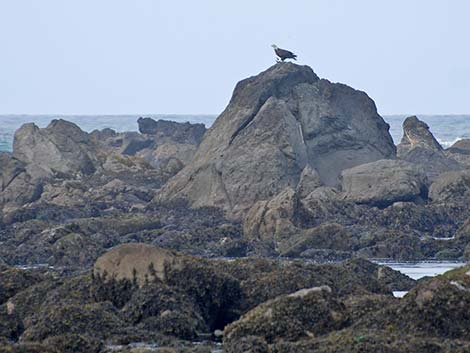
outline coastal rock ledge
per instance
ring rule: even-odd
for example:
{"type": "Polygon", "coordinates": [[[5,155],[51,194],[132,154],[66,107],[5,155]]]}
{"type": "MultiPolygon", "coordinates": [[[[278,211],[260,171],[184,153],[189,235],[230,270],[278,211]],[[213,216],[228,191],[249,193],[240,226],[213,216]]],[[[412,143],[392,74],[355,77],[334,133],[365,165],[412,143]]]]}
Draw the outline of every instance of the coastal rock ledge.
{"type": "Polygon", "coordinates": [[[224,209],[231,218],[242,218],[255,202],[268,199],[288,187],[296,188],[305,167],[309,166],[317,172],[324,185],[338,185],[341,171],[361,164],[383,159],[393,159],[396,155],[396,148],[388,131],[389,127],[378,114],[374,103],[365,93],[341,84],[319,78],[310,67],[287,63],[278,63],[256,76],[240,81],[236,86],[229,104],[205,135],[192,161],[171,180],[158,195],[157,201],[167,201],[182,198],[187,199],[193,207],[214,206],[224,209]]]}

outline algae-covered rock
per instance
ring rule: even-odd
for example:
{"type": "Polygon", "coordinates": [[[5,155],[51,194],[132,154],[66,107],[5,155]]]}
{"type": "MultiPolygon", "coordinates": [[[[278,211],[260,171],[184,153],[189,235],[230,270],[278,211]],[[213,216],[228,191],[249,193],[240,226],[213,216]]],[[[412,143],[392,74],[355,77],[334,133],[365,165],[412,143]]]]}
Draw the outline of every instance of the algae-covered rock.
{"type": "Polygon", "coordinates": [[[303,289],[287,295],[281,296],[260,305],[244,315],[237,321],[227,326],[224,331],[224,342],[232,342],[246,336],[259,336],[263,338],[269,343],[278,342],[282,340],[289,341],[296,341],[303,338],[316,337],[341,328],[345,325],[344,306],[335,299],[328,286],[303,289]]]}
{"type": "Polygon", "coordinates": [[[188,296],[175,290],[161,282],[154,282],[146,285],[134,292],[130,299],[122,309],[122,317],[132,324],[143,328],[147,330],[154,330],[167,335],[176,336],[183,339],[196,339],[200,333],[209,332],[209,328],[207,327],[198,307],[188,296]]]}
{"type": "Polygon", "coordinates": [[[114,333],[123,333],[125,325],[123,321],[119,318],[118,312],[108,303],[85,304],[73,303],[59,303],[55,305],[51,304],[43,307],[31,320],[30,325],[23,334],[22,339],[28,341],[41,341],[52,336],[58,336],[64,334],[76,334],[85,335],[102,339],[114,333]]]}

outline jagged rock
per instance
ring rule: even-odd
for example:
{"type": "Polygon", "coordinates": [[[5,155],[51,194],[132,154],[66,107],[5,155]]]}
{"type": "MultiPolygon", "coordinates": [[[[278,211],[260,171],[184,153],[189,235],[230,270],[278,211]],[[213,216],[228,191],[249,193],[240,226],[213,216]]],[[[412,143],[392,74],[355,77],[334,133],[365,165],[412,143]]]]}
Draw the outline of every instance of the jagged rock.
{"type": "Polygon", "coordinates": [[[13,146],[13,156],[17,159],[27,164],[27,170],[33,177],[46,176],[48,177],[56,174],[74,176],[78,174],[91,174],[96,171],[97,163],[96,153],[91,142],[89,135],[74,124],[61,119],[51,121],[47,128],[41,129],[34,124],[26,124],[16,131],[13,146]]]}
{"type": "Polygon", "coordinates": [[[394,160],[382,160],[365,164],[343,171],[342,176],[342,188],[345,194],[346,199],[356,202],[384,207],[392,204],[398,201],[413,201],[418,199],[427,197],[426,177],[421,169],[406,161],[394,160]]]}
{"type": "Polygon", "coordinates": [[[95,275],[110,279],[136,281],[140,286],[144,285],[146,281],[151,281],[156,279],[165,280],[165,272],[168,266],[175,267],[182,267],[182,257],[174,252],[161,248],[155,246],[142,243],[131,243],[122,245],[116,247],[97,259],[94,265],[94,271],[95,275]]]}
{"type": "Polygon", "coordinates": [[[299,182],[296,189],[297,194],[299,199],[303,199],[309,195],[313,191],[317,188],[322,186],[322,184],[319,173],[308,164],[301,173],[299,182]]]}
{"type": "Polygon", "coordinates": [[[463,170],[465,171],[450,172],[440,175],[438,179],[430,186],[429,196],[433,201],[438,202],[445,202],[461,200],[467,200],[470,196],[470,171],[463,170]]]}
{"type": "Polygon", "coordinates": [[[169,143],[192,144],[197,145],[201,142],[202,138],[206,131],[205,125],[200,123],[192,124],[188,122],[184,123],[180,123],[164,120],[155,121],[154,119],[141,117],[138,120],[139,129],[140,133],[150,135],[155,139],[158,144],[169,143]]]}
{"type": "Polygon", "coordinates": [[[431,133],[427,124],[420,120],[415,116],[411,116],[406,118],[403,124],[404,135],[403,136],[401,142],[398,146],[397,152],[399,155],[405,153],[414,148],[418,146],[424,147],[424,148],[436,151],[443,151],[442,147],[434,137],[432,133],[431,133]]]}
{"type": "Polygon", "coordinates": [[[97,130],[91,133],[90,135],[93,140],[103,148],[108,151],[112,151],[119,154],[132,156],[135,155],[142,150],[154,147],[155,143],[154,139],[148,137],[135,132],[131,132],[115,133],[113,130],[105,129],[101,131],[97,130]]]}
{"type": "Polygon", "coordinates": [[[302,256],[303,252],[310,249],[326,249],[344,251],[349,251],[354,249],[357,244],[357,240],[352,235],[346,228],[338,224],[330,224],[326,223],[314,228],[303,230],[300,236],[294,237],[287,242],[289,246],[283,245],[288,249],[282,252],[282,256],[293,257],[302,256]]]}
{"type": "Polygon", "coordinates": [[[377,113],[374,103],[366,94],[341,84],[333,84],[326,80],[320,80],[310,68],[289,63],[279,63],[260,74],[238,83],[228,106],[205,135],[192,162],[179,173],[163,188],[156,201],[166,201],[186,197],[193,207],[214,206],[222,208],[234,217],[241,217],[258,201],[268,199],[288,187],[295,188],[305,167],[309,165],[317,170],[323,183],[328,185],[336,184],[341,170],[360,164],[384,158],[395,157],[395,147],[388,132],[388,126],[377,113]]]}
{"type": "Polygon", "coordinates": [[[145,159],[152,166],[157,169],[167,170],[173,175],[180,171],[183,167],[190,163],[197,149],[197,145],[193,144],[165,143],[153,149],[147,149],[138,153],[138,155],[145,159]]]}
{"type": "Polygon", "coordinates": [[[298,214],[295,216],[303,227],[308,228],[314,227],[322,224],[326,222],[347,222],[348,219],[357,218],[357,207],[355,203],[350,201],[344,200],[344,197],[341,192],[334,188],[328,187],[319,187],[313,191],[306,197],[300,200],[298,214]]]}
{"type": "Polygon", "coordinates": [[[402,159],[421,166],[430,180],[434,180],[441,174],[448,171],[462,169],[457,161],[447,156],[441,146],[431,133],[427,124],[420,120],[415,116],[406,118],[403,124],[404,133],[401,142],[398,146],[397,151],[398,158],[402,159]]]}
{"type": "Polygon", "coordinates": [[[137,156],[148,162],[153,168],[169,173],[170,175],[174,175],[191,161],[200,142],[205,132],[205,128],[203,124],[180,123],[161,120],[156,121],[150,118],[140,118],[138,119],[140,133],[134,132],[127,132],[117,133],[112,129],[95,130],[90,135],[91,139],[104,150],[108,153],[112,152],[117,155],[132,156],[137,156]]]}
{"type": "Polygon", "coordinates": [[[345,310],[344,306],[336,300],[330,287],[326,286],[305,289],[286,295],[281,296],[260,305],[241,317],[241,319],[227,326],[224,331],[224,342],[230,343],[247,336],[259,336],[263,338],[269,343],[283,341],[296,341],[303,338],[319,336],[344,327],[346,323],[345,310]]]}
{"type": "Polygon", "coordinates": [[[37,179],[35,180],[26,170],[26,164],[13,157],[9,153],[0,153],[0,208],[6,205],[14,208],[37,200],[41,195],[43,188],[43,184],[41,180],[37,179]]]}
{"type": "Polygon", "coordinates": [[[251,241],[259,241],[273,244],[274,249],[278,249],[281,243],[300,230],[292,224],[296,203],[296,195],[294,190],[288,187],[283,191],[269,201],[259,201],[252,207],[248,213],[244,223],[244,234],[247,239],[251,241]]]}

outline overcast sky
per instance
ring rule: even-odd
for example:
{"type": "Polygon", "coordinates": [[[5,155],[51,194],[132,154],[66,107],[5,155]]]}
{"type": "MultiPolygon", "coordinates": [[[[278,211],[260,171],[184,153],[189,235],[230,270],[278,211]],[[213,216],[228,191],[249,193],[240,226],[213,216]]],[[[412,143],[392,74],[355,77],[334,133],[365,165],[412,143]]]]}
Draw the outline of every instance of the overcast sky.
{"type": "Polygon", "coordinates": [[[274,63],[271,43],[293,51],[298,55],[299,63],[311,66],[319,76],[366,91],[375,101],[381,114],[406,113],[470,113],[470,0],[400,0],[388,1],[366,0],[239,0],[235,1],[207,0],[69,0],[0,0],[0,113],[120,114],[129,113],[220,113],[226,105],[237,81],[260,72],[274,63]]]}

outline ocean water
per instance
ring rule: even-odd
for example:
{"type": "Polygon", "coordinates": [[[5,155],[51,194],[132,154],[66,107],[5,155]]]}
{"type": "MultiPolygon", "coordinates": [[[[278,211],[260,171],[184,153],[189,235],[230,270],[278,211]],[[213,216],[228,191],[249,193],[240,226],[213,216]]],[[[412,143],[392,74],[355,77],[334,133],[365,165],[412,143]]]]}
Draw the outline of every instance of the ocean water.
{"type": "MultiPolygon", "coordinates": [[[[74,122],[84,130],[89,132],[96,129],[111,128],[117,131],[138,131],[137,120],[141,115],[109,115],[99,116],[63,115],[0,115],[0,151],[11,151],[14,132],[24,123],[32,122],[41,127],[47,126],[52,119],[60,118],[74,122]]],[[[470,115],[422,115],[418,117],[427,123],[437,140],[446,148],[462,138],[470,138],[470,115]]],[[[208,127],[212,124],[217,115],[171,115],[156,114],[142,116],[151,117],[155,119],[163,119],[181,122],[203,123],[208,127]]],[[[395,143],[399,143],[403,134],[402,124],[407,115],[390,115],[383,118],[390,124],[390,132],[395,143]]]]}

